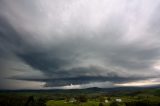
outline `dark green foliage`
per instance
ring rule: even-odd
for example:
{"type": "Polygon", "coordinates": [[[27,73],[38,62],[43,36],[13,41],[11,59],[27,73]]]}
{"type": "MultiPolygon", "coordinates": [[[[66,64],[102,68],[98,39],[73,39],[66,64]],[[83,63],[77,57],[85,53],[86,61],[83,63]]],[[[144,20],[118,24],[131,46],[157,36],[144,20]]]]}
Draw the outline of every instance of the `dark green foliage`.
{"type": "MultiPolygon", "coordinates": [[[[110,92],[103,92],[99,93],[91,92],[87,93],[87,91],[80,90],[76,91],[77,90],[72,90],[66,91],[68,90],[63,91],[53,92],[46,91],[46,92],[37,91],[29,92],[0,92],[0,106],[42,106],[46,106],[47,101],[51,100],[56,101],[63,101],[63,104],[66,100],[68,103],[71,98],[74,98],[78,101],[74,103],[73,102],[73,106],[81,105],[86,104],[89,102],[93,102],[90,106],[113,106],[160,106],[160,98],[159,93],[160,95],[160,89],[145,89],[147,90],[128,91],[110,92]],[[122,102],[115,102],[116,97],[117,98],[121,98],[122,100],[122,102]],[[110,102],[108,103],[103,102],[107,99],[110,102]],[[82,92],[78,92],[78,91],[80,91],[82,92]],[[27,102],[28,100],[28,104],[27,102]]],[[[87,106],[89,105],[84,105],[87,106]]],[[[67,102],[66,105],[67,106],[67,102]]]]}
{"type": "Polygon", "coordinates": [[[144,101],[134,101],[130,102],[126,102],[125,105],[128,106],[160,106],[160,102],[156,102],[144,101]]]}
{"type": "Polygon", "coordinates": [[[26,100],[25,106],[34,106],[35,104],[34,97],[32,96],[30,96],[27,101],[26,100]]]}
{"type": "Polygon", "coordinates": [[[104,96],[100,96],[99,99],[100,102],[105,102],[105,97],[104,96]]]}
{"type": "Polygon", "coordinates": [[[103,103],[99,103],[99,106],[104,106],[104,104],[103,103]]]}
{"type": "Polygon", "coordinates": [[[76,96],[76,100],[79,102],[87,102],[87,96],[85,95],[81,95],[77,97],[76,96]]]}
{"type": "Polygon", "coordinates": [[[0,106],[24,106],[27,100],[27,98],[22,96],[18,97],[15,95],[6,96],[8,95],[4,96],[6,95],[2,96],[0,96],[0,106]]]}
{"type": "Polygon", "coordinates": [[[6,96],[8,95],[4,96],[5,95],[2,96],[1,94],[0,99],[0,106],[46,106],[45,103],[49,100],[45,98],[38,98],[36,99],[32,96],[28,96],[30,97],[26,96],[12,95],[10,95],[6,96]]]}
{"type": "Polygon", "coordinates": [[[112,101],[114,102],[111,102],[110,106],[119,106],[117,102],[116,101],[112,101]]]}
{"type": "Polygon", "coordinates": [[[108,97],[108,100],[111,101],[111,97],[108,97]]]}

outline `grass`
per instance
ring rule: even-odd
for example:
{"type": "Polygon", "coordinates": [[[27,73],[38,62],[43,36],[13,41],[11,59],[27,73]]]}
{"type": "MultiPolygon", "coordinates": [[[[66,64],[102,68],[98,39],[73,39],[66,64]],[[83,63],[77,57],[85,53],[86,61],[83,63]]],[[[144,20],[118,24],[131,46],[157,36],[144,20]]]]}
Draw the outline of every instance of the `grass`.
{"type": "Polygon", "coordinates": [[[107,98],[109,101],[109,103],[103,103],[103,106],[114,106],[113,104],[115,100],[119,98],[123,100],[122,101],[121,103],[117,103],[118,105],[115,106],[124,106],[126,105],[124,104],[130,104],[126,106],[134,106],[138,103],[143,105],[143,104],[147,104],[147,106],[160,106],[160,89],[145,89],[143,90],[131,91],[127,91],[111,92],[95,93],[94,91],[89,93],[84,92],[80,92],[87,98],[88,101],[83,103],[75,103],[65,102],[67,98],[75,98],[81,96],[77,90],[78,93],[71,91],[61,91],[57,92],[53,91],[39,91],[21,92],[23,91],[17,92],[0,92],[0,106],[24,106],[24,105],[30,96],[33,96],[34,98],[35,105],[33,106],[45,106],[44,103],[47,106],[99,106],[101,100],[102,102],[104,97],[105,101],[107,98]]]}
{"type": "MultiPolygon", "coordinates": [[[[93,101],[88,101],[84,103],[73,103],[67,102],[67,104],[64,100],[58,101],[53,100],[49,100],[46,104],[48,106],[99,106],[99,103],[101,102],[93,101]]],[[[109,106],[109,103],[104,103],[104,106],[109,106]]]]}
{"type": "Polygon", "coordinates": [[[64,100],[54,101],[56,100],[50,100],[45,104],[48,106],[75,106],[71,103],[67,103],[67,105],[64,100]]]}
{"type": "MultiPolygon", "coordinates": [[[[150,104],[157,104],[160,103],[159,100],[160,102],[160,97],[156,96],[144,96],[146,97],[137,96],[131,97],[133,96],[124,96],[120,97],[111,97],[111,100],[107,103],[103,103],[103,106],[111,106],[111,102],[112,103],[114,102],[116,98],[118,98],[122,99],[122,102],[117,102],[118,106],[125,106],[125,103],[133,103],[131,104],[138,102],[144,102],[142,103],[146,102],[144,103],[148,102],[150,104]]],[[[96,100],[92,100],[94,99],[90,100],[86,101],[88,102],[80,103],[75,103],[65,102],[65,100],[50,100],[46,102],[46,106],[99,106],[100,101],[96,100]]],[[[156,106],[158,105],[154,105],[156,106]]]]}

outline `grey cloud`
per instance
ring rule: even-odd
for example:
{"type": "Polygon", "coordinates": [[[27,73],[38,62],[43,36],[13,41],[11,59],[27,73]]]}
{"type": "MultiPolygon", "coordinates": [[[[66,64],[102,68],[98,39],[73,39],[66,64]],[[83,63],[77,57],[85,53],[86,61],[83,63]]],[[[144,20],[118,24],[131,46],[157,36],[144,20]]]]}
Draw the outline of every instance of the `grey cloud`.
{"type": "Polygon", "coordinates": [[[10,75],[10,79],[30,81],[46,82],[46,86],[64,86],[72,84],[86,84],[98,82],[99,83],[107,81],[113,83],[132,82],[130,81],[143,80],[149,78],[154,78],[159,77],[160,73],[154,69],[154,65],[160,61],[160,49],[159,42],[160,42],[158,21],[159,17],[158,13],[160,4],[158,0],[154,2],[143,0],[140,2],[137,0],[133,1],[134,2],[123,0],[121,2],[114,0],[103,1],[93,0],[92,2],[81,0],[65,2],[67,1],[54,1],[50,0],[44,1],[43,0],[37,1],[19,1],[21,0],[12,1],[2,0],[0,4],[0,58],[1,73],[5,73],[5,70],[10,70],[5,67],[12,67],[8,62],[3,62],[3,60],[8,60],[12,58],[16,65],[20,62],[28,68],[24,70],[18,64],[15,69],[25,71],[29,69],[33,70],[26,75],[16,73],[10,75]],[[39,77],[31,76],[34,71],[38,73],[39,77]]]}
{"type": "Polygon", "coordinates": [[[66,78],[61,78],[45,79],[37,79],[31,78],[33,79],[20,78],[12,77],[12,79],[28,81],[36,81],[41,82],[45,82],[47,83],[43,86],[47,87],[51,87],[66,86],[71,84],[76,85],[87,84],[96,82],[99,83],[105,82],[107,81],[113,83],[123,83],[128,82],[142,80],[147,79],[149,78],[137,78],[139,77],[133,78],[126,78],[115,76],[102,77],[102,76],[80,76],[76,77],[72,77],[70,78],[64,77],[66,78]]]}

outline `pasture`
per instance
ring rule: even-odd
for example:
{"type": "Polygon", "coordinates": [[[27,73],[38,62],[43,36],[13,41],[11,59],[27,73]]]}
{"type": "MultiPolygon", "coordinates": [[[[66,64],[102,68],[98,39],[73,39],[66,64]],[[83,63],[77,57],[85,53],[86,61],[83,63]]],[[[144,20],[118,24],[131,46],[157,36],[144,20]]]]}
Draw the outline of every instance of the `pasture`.
{"type": "Polygon", "coordinates": [[[54,91],[56,90],[50,91],[1,91],[0,94],[0,106],[160,106],[160,89],[153,89],[129,91],[125,90],[110,91],[94,89],[88,89],[86,90],[62,90],[54,91]]]}

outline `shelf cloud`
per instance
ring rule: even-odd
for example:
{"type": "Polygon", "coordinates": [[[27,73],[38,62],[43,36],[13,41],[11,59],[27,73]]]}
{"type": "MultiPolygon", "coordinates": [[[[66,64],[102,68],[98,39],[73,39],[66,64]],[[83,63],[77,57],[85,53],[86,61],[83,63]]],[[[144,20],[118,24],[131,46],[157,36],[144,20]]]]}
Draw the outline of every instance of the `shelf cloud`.
{"type": "Polygon", "coordinates": [[[152,0],[132,0],[134,1],[122,0],[119,1],[115,0],[69,0],[70,1],[62,0],[29,0],[25,1],[17,0],[12,1],[6,0],[1,0],[0,3],[0,80],[0,89],[33,89],[60,88],[65,89],[95,87],[116,87],[116,85],[124,85],[131,83],[132,85],[136,82],[145,82],[145,85],[149,84],[159,84],[160,82],[159,78],[160,74],[160,22],[160,16],[159,12],[160,8],[160,1],[158,0],[150,1],[152,0]]]}

